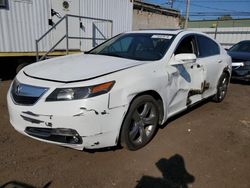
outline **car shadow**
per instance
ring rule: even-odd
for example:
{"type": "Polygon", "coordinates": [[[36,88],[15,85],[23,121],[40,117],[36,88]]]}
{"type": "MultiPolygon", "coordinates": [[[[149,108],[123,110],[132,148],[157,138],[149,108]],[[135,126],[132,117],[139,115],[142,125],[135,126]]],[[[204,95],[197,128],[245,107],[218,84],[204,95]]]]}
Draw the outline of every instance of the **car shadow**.
{"type": "Polygon", "coordinates": [[[168,159],[163,158],[161,159],[155,164],[162,174],[162,177],[156,178],[158,177],[144,176],[137,182],[136,188],[188,188],[188,184],[190,184],[194,182],[195,181],[195,177],[186,171],[185,164],[183,157],[179,154],[175,154],[175,155],[171,157],[168,159]]]}
{"type": "MultiPolygon", "coordinates": [[[[17,181],[10,181],[2,185],[0,185],[0,188],[36,188],[36,186],[35,186],[21,182],[17,181]]],[[[43,186],[40,188],[49,188],[52,183],[52,181],[50,181],[43,186]]]]}
{"type": "Polygon", "coordinates": [[[123,149],[123,147],[119,145],[116,146],[103,148],[93,149],[85,149],[87,148],[83,149],[83,151],[88,153],[105,152],[115,151],[123,149]]]}
{"type": "Polygon", "coordinates": [[[238,80],[231,79],[230,82],[232,84],[246,85],[250,85],[250,81],[238,80]]]}

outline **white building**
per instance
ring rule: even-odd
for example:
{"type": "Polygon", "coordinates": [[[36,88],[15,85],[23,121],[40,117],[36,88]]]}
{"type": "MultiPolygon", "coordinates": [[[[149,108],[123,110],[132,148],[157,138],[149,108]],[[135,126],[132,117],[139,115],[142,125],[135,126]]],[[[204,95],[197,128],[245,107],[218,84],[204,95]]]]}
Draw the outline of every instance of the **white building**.
{"type": "MultiPolygon", "coordinates": [[[[34,56],[36,51],[36,41],[54,25],[61,19],[63,20],[43,38],[42,38],[38,44],[38,52],[45,52],[52,48],[62,37],[66,35],[69,37],[68,44],[69,50],[80,51],[88,50],[97,44],[116,34],[126,31],[132,30],[133,1],[128,0],[0,0],[0,56],[34,56]],[[66,19],[62,19],[66,14],[70,14],[79,16],[81,17],[68,17],[68,25],[66,19]],[[82,39],[77,39],[73,37],[81,37],[82,39]],[[91,18],[102,18],[100,19],[93,19],[91,18]],[[91,17],[88,19],[84,17],[91,17]]],[[[56,46],[55,50],[59,50],[66,49],[66,39],[64,39],[56,46]]]]}

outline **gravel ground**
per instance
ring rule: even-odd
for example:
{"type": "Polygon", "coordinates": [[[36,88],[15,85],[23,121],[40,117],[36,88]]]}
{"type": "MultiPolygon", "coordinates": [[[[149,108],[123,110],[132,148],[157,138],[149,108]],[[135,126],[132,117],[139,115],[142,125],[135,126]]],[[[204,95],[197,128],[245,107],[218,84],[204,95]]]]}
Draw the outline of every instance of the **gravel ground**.
{"type": "Polygon", "coordinates": [[[122,149],[114,149],[94,151],[79,151],[37,141],[24,136],[15,131],[11,125],[10,126],[6,102],[6,93],[11,81],[3,81],[0,86],[0,183],[0,187],[12,187],[16,184],[19,188],[36,187],[100,187],[104,188],[117,187],[152,187],[183,188],[187,187],[202,188],[250,188],[250,85],[239,84],[231,84],[226,99],[220,104],[210,102],[206,102],[179,116],[172,119],[159,131],[151,142],[141,150],[133,152],[122,149]]]}

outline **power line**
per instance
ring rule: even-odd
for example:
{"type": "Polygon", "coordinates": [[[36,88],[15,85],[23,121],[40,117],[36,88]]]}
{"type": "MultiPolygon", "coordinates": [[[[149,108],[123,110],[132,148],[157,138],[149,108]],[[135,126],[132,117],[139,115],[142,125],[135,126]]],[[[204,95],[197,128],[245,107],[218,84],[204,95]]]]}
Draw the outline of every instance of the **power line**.
{"type": "Polygon", "coordinates": [[[222,16],[226,15],[235,16],[248,16],[248,17],[250,16],[250,12],[232,12],[234,13],[228,12],[190,12],[190,16],[201,16],[199,17],[206,16],[222,16]]]}
{"type": "MultiPolygon", "coordinates": [[[[249,2],[250,4],[250,0],[240,0],[236,1],[230,0],[208,0],[191,0],[190,5],[190,6],[203,8],[211,10],[215,10],[214,11],[210,11],[196,12],[190,11],[190,15],[188,16],[197,17],[211,17],[228,15],[238,17],[236,16],[245,17],[250,17],[250,12],[248,11],[240,11],[214,7],[198,4],[198,2],[201,3],[208,2],[212,3],[215,2],[234,3],[238,3],[249,2]]],[[[160,4],[162,5],[166,4],[170,5],[170,2],[173,2],[180,5],[184,3],[186,4],[187,0],[165,0],[168,2],[160,4]]],[[[185,18],[185,14],[183,11],[183,15],[185,18]]]]}
{"type": "Polygon", "coordinates": [[[194,6],[208,9],[216,10],[220,10],[234,12],[238,12],[234,10],[224,9],[213,7],[201,5],[197,4],[191,3],[191,6],[194,6]]]}
{"type": "MultiPolygon", "coordinates": [[[[208,0],[192,0],[192,2],[203,2],[201,3],[205,2],[209,2],[212,3],[210,2],[223,3],[234,3],[245,2],[249,2],[250,4],[250,1],[248,0],[249,1],[245,0],[237,0],[239,1],[235,0],[236,1],[228,0],[213,0],[215,1],[211,0],[210,1],[208,0]]],[[[183,2],[186,0],[176,0],[176,2],[183,2]]]]}
{"type": "Polygon", "coordinates": [[[188,22],[190,10],[190,0],[186,0],[186,10],[185,23],[184,28],[187,28],[188,26],[188,22]]]}

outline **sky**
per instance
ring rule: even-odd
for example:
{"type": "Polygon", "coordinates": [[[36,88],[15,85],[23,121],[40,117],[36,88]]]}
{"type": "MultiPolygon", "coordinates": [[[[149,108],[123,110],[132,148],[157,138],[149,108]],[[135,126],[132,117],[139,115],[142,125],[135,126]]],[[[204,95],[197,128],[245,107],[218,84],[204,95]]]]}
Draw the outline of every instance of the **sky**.
{"type": "MultiPolygon", "coordinates": [[[[216,19],[221,16],[230,14],[233,18],[237,19],[238,18],[250,18],[250,0],[190,0],[190,20],[216,19]]],[[[174,0],[173,7],[181,12],[181,15],[185,16],[186,8],[186,0],[174,0]]],[[[166,7],[171,7],[168,3],[173,0],[144,0],[144,2],[146,2],[160,5],[166,7]]]]}

